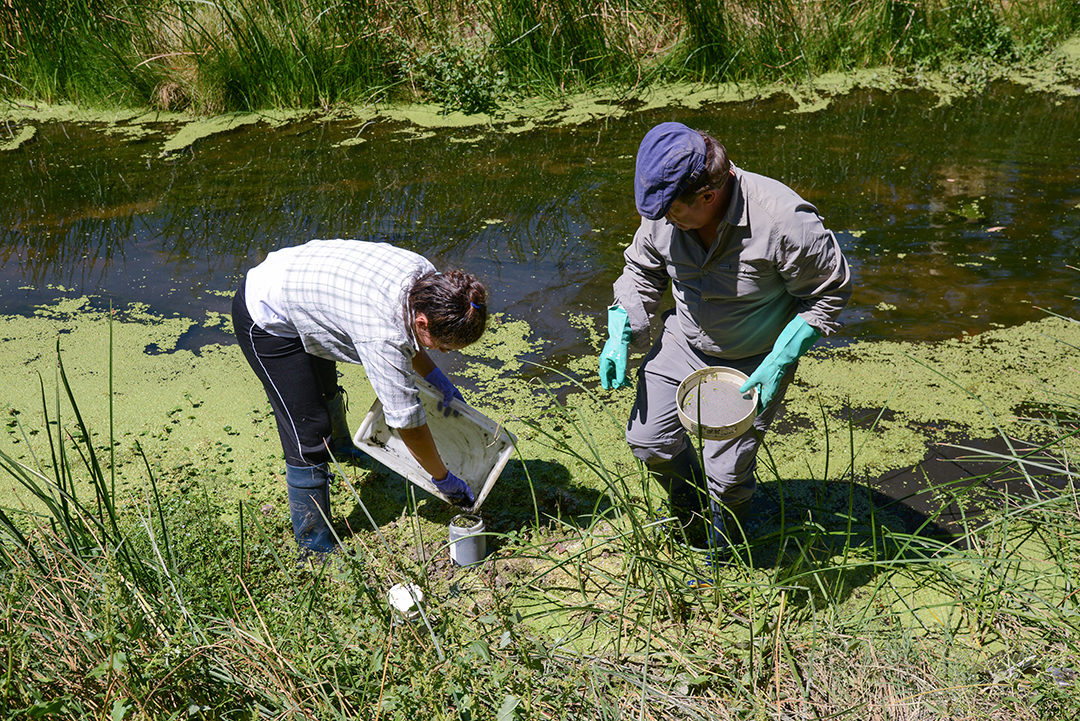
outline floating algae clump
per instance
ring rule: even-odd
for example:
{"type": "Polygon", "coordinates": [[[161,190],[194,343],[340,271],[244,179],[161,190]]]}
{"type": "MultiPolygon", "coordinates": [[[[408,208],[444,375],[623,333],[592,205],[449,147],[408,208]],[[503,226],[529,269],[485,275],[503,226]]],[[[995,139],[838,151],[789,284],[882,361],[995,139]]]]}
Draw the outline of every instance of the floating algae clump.
{"type": "MultiPolygon", "coordinates": [[[[0,434],[0,446],[7,455],[30,465],[48,457],[48,443],[44,435],[43,397],[53,426],[78,439],[77,424],[60,377],[60,362],[100,459],[115,455],[118,480],[140,484],[146,480],[146,469],[136,447],[147,456],[156,474],[196,473],[224,481],[230,491],[241,495],[258,491],[278,471],[280,448],[263,392],[236,346],[208,345],[195,352],[176,348],[179,337],[197,322],[192,318],[155,316],[139,305],[117,310],[111,317],[108,310],[93,309],[89,298],[77,298],[38,308],[32,316],[2,316],[3,341],[0,345],[0,406],[6,413],[5,433],[0,434]],[[110,424],[116,445],[108,447],[110,424]]],[[[10,484],[0,496],[0,505],[10,504],[10,484]]]]}
{"type": "MultiPolygon", "coordinates": [[[[1051,318],[1038,322],[935,343],[860,343],[826,352],[813,352],[801,361],[795,381],[786,395],[784,416],[767,439],[784,473],[806,474],[807,452],[830,448],[829,464],[835,473],[843,475],[851,462],[851,434],[854,438],[856,474],[866,478],[921,462],[929,444],[971,439],[988,439],[1003,435],[1035,439],[1043,427],[1025,423],[1021,417],[1024,406],[1080,397],[1080,373],[1075,372],[1080,344],[1080,324],[1051,318]],[[824,437],[826,425],[832,438],[824,437]]],[[[824,466],[825,458],[819,454],[817,462],[824,466]]]]}
{"type": "Polygon", "coordinates": [[[4,139],[0,135],[0,152],[9,151],[17,149],[34,137],[36,133],[36,127],[31,125],[25,125],[16,132],[11,133],[8,139],[4,139]]]}
{"type": "Polygon", "coordinates": [[[503,314],[496,314],[492,317],[489,330],[475,343],[460,351],[469,364],[457,374],[472,381],[477,390],[476,396],[469,399],[471,403],[494,412],[496,418],[504,417],[509,409],[513,409],[514,415],[526,415],[529,409],[536,409],[535,386],[520,377],[535,369],[527,366],[523,358],[539,351],[543,345],[542,340],[532,338],[532,328],[525,320],[510,320],[503,314]]]}
{"type": "Polygon", "coordinates": [[[223,115],[207,119],[188,122],[176,133],[164,143],[160,154],[161,158],[191,146],[200,139],[248,125],[264,123],[274,126],[280,126],[291,120],[298,119],[306,114],[300,111],[275,111],[271,113],[239,113],[223,115]]]}

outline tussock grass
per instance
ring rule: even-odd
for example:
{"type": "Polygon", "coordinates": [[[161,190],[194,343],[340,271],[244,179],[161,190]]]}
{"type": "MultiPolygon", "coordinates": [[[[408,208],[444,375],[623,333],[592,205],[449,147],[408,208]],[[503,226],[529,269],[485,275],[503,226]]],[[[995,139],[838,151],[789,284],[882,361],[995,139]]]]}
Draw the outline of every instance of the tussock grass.
{"type": "Polygon", "coordinates": [[[597,4],[574,0],[482,0],[476,4],[447,0],[339,0],[247,0],[196,2],[177,0],[24,0],[0,6],[0,93],[25,100],[185,110],[205,114],[273,108],[327,108],[339,103],[365,103],[418,98],[443,104],[448,110],[489,111],[510,94],[555,94],[597,86],[613,86],[631,93],[657,81],[768,81],[876,66],[894,66],[917,71],[952,66],[971,80],[986,74],[984,68],[1032,57],[1080,28],[1080,10],[1072,0],[1033,0],[1026,2],[914,0],[745,0],[717,3],[688,0],[603,0],[597,4]]]}
{"type": "Polygon", "coordinates": [[[341,466],[336,469],[363,520],[342,541],[347,552],[323,566],[296,570],[287,521],[243,504],[230,509],[210,494],[161,489],[149,466],[142,498],[118,498],[108,443],[95,447],[67,382],[61,357],[54,391],[41,390],[47,418],[29,466],[0,453],[5,477],[23,488],[24,507],[0,509],[0,706],[5,717],[220,718],[898,719],[955,718],[1046,719],[1067,717],[1080,703],[1076,662],[1080,648],[1076,558],[1080,545],[1080,509],[1075,461],[1080,423],[1080,398],[1054,397],[1033,415],[1046,440],[1001,454],[972,450],[988,469],[978,481],[926,489],[941,505],[973,509],[950,534],[936,533],[933,512],[916,524],[897,522],[897,500],[875,495],[846,471],[841,480],[765,478],[759,495],[772,496],[750,538],[724,565],[706,566],[705,555],[664,529],[668,521],[653,484],[638,467],[616,472],[583,415],[550,397],[550,412],[529,430],[605,490],[592,506],[561,515],[531,479],[532,519],[488,539],[495,552],[478,568],[447,573],[444,546],[423,538],[414,494],[398,523],[378,525],[341,466]],[[400,625],[389,616],[385,596],[390,584],[416,582],[426,594],[423,618],[400,625]],[[1007,478],[1029,490],[1011,495],[985,490],[1007,478]]]}

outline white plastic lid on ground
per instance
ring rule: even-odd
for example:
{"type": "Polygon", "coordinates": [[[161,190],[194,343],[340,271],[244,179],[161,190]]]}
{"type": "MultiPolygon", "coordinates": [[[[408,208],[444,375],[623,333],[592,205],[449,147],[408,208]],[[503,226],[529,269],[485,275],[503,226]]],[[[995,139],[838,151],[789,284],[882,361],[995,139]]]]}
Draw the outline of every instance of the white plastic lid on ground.
{"type": "Polygon", "coordinates": [[[402,619],[411,620],[419,616],[420,612],[419,605],[424,601],[424,595],[421,589],[416,585],[411,583],[403,584],[398,583],[388,590],[388,600],[391,607],[402,619]]]}
{"type": "MultiPolygon", "coordinates": [[[[438,407],[443,397],[441,392],[419,376],[413,376],[426,412],[428,425],[439,453],[448,469],[470,485],[476,500],[468,512],[475,513],[480,508],[509,459],[517,440],[513,434],[461,400],[454,399],[451,404],[452,413],[447,417],[438,407]]],[[[386,424],[381,402],[376,399],[353,439],[355,445],[373,458],[406,478],[427,492],[449,503],[449,499],[434,486],[429,475],[416,461],[395,430],[386,424]]]]}

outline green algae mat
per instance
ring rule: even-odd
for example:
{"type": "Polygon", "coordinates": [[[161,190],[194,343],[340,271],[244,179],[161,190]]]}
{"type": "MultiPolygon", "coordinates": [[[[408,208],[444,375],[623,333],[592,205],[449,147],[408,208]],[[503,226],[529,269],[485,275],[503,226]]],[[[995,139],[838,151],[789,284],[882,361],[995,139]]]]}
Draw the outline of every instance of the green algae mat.
{"type": "MultiPolygon", "coordinates": [[[[3,342],[0,346],[0,384],[5,423],[0,449],[26,464],[48,463],[44,408],[53,427],[75,435],[79,429],[60,375],[61,368],[102,458],[113,458],[118,479],[134,493],[147,480],[143,453],[163,481],[196,477],[237,498],[263,502],[281,500],[283,465],[275,425],[261,387],[235,345],[207,345],[192,351],[176,347],[180,337],[194,326],[229,327],[228,316],[214,311],[201,318],[156,317],[138,305],[110,312],[95,310],[85,297],[38,308],[34,315],[2,317],[3,342]]],[[[864,483],[923,461],[930,445],[962,439],[990,439],[1003,435],[1037,442],[1041,426],[1024,421],[1030,409],[1080,395],[1080,323],[1050,316],[1043,321],[934,343],[858,343],[845,347],[812,351],[802,362],[783,412],[768,440],[769,454],[781,479],[854,478],[864,483]]],[[[462,353],[465,365],[456,375],[469,403],[518,435],[520,464],[538,469],[533,481],[602,493],[590,448],[598,451],[603,465],[623,473],[635,464],[621,437],[633,392],[600,390],[590,356],[571,361],[566,369],[540,380],[521,358],[538,345],[527,322],[500,315],[483,341],[462,353]]],[[[350,398],[350,423],[357,427],[374,397],[359,366],[338,365],[350,398]]],[[[582,342],[600,348],[601,337],[581,318],[582,342]]],[[[18,505],[17,493],[5,483],[0,504],[18,505]]],[[[380,475],[379,468],[356,469],[359,481],[380,475]]]]}

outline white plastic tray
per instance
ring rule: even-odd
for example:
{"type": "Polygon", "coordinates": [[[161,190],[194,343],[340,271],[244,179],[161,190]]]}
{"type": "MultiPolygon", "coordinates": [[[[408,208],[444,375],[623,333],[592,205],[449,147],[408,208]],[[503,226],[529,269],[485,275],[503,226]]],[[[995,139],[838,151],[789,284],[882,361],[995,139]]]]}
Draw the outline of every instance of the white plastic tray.
{"type": "MultiPolygon", "coordinates": [[[[428,425],[442,460],[450,471],[468,483],[475,496],[475,504],[466,511],[475,512],[480,508],[509,459],[517,440],[515,436],[489,418],[458,399],[452,401],[451,408],[459,413],[444,416],[444,411],[437,408],[443,394],[419,376],[414,376],[426,412],[428,425]]],[[[434,486],[429,475],[416,461],[397,433],[386,424],[381,402],[376,400],[361,424],[353,440],[355,445],[373,458],[406,478],[427,492],[449,503],[449,499],[434,486]]]]}

